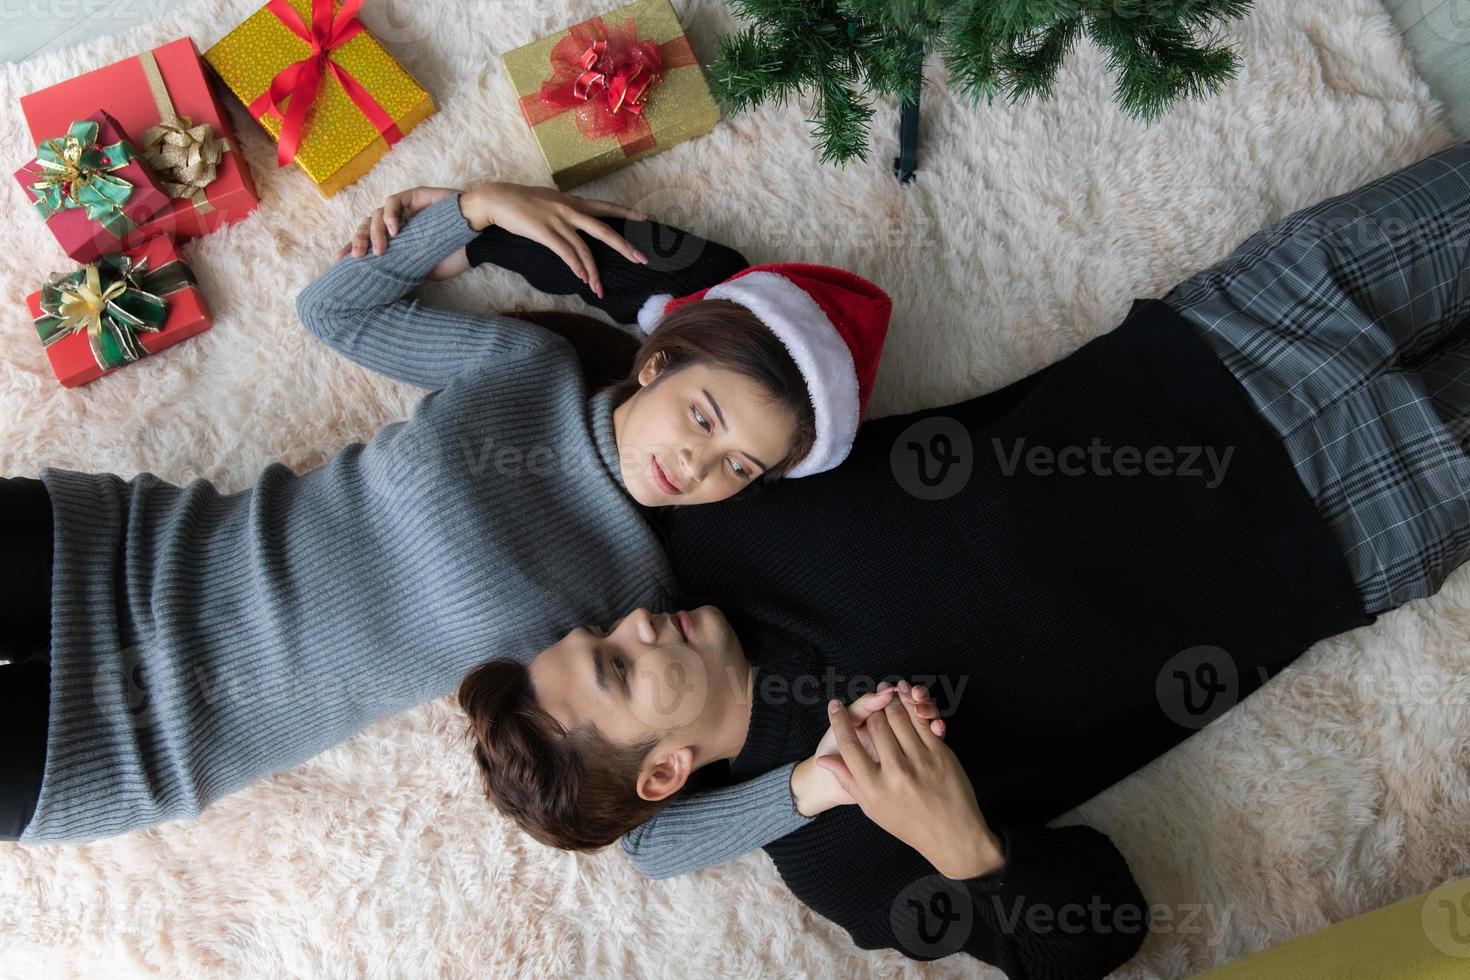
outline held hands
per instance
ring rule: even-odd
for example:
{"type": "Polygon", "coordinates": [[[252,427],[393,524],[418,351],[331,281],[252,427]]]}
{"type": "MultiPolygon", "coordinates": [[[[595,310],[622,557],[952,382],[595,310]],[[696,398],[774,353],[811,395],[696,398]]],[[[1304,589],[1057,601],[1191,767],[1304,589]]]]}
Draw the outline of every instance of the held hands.
{"type": "MultiPolygon", "coordinates": [[[[792,774],[791,786],[796,808],[805,816],[815,816],[834,806],[853,805],[855,801],[832,774],[816,764],[823,755],[837,757],[836,731],[829,727],[812,756],[797,764],[792,774]]],[[[897,687],[886,681],[879,682],[875,691],[859,698],[846,709],[860,740],[872,759],[876,757],[865,723],[870,716],[886,707],[891,697],[913,702],[915,712],[920,718],[927,719],[934,734],[943,738],[946,723],[938,718],[939,711],[922,685],[911,686],[906,680],[899,680],[897,687]]]]}
{"type": "Polygon", "coordinates": [[[931,730],[931,724],[917,715],[911,701],[889,698],[883,710],[874,712],[865,724],[873,749],[870,755],[842,703],[833,699],[828,708],[840,758],[824,755],[816,763],[832,774],[869,819],[919,852],[938,872],[950,878],[965,879],[995,872],[1004,864],[1001,845],[982,817],[970,779],[953,751],[931,730]]]}
{"type": "MultiPolygon", "coordinates": [[[[590,250],[578,232],[585,232],[620,252],[633,263],[647,263],[645,256],[598,218],[604,216],[646,221],[647,214],[610,202],[563,194],[549,188],[488,181],[460,194],[460,209],[473,228],[479,230],[493,224],[536,242],[555,252],[595,295],[603,296],[600,278],[590,250]]],[[[418,187],[388,197],[383,206],[363,220],[352,240],[337,253],[338,260],[349,253],[358,259],[369,251],[381,255],[389,241],[412,215],[456,191],[450,188],[418,187]]],[[[469,268],[463,250],[445,260],[430,273],[430,279],[445,279],[469,268]]]]}

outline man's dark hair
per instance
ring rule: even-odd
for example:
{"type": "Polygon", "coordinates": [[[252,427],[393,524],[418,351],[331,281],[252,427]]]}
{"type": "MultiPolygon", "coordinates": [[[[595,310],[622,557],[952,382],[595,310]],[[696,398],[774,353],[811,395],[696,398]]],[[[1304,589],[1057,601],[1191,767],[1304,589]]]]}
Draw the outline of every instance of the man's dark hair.
{"type": "Polygon", "coordinates": [[[549,846],[572,850],[593,850],[604,847],[654,816],[668,801],[645,801],[635,791],[640,766],[659,738],[653,735],[631,746],[610,743],[590,724],[566,734],[556,720],[536,703],[528,667],[516,660],[498,657],[471,669],[461,681],[456,700],[468,717],[473,751],[489,800],[533,837],[549,846]]]}

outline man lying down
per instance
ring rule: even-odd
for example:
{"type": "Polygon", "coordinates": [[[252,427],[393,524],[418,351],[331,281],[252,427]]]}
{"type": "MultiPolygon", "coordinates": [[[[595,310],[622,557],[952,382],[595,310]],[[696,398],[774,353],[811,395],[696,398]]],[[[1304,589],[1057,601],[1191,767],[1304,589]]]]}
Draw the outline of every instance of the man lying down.
{"type": "Polygon", "coordinates": [[[575,629],[528,665],[497,659],[473,669],[458,690],[490,801],[543,843],[594,850],[639,827],[679,792],[724,794],[722,835],[696,834],[699,866],[764,846],[793,894],[867,948],[891,947],[922,960],[964,951],[1019,977],[1101,977],[1133,956],[1147,934],[1145,899],[1115,844],[1091,827],[1046,825],[1226,711],[1317,640],[1369,623],[1379,613],[1435,591],[1470,551],[1470,143],[1289,217],[1159,300],[1137,301],[1123,325],[1031,377],[960,405],[867,423],[841,467],[710,507],[667,509],[658,516],[688,611],[647,613],[575,629]],[[1217,470],[1007,464],[1041,446],[1055,462],[1070,448],[1100,444],[1159,460],[1186,447],[1228,463],[1217,470]],[[1404,221],[1426,233],[1388,241],[1365,219],[1404,221]],[[927,680],[866,698],[878,683],[927,680]],[[1341,218],[1363,233],[1341,235],[1341,218]]]}
{"type": "MultiPolygon", "coordinates": [[[[918,959],[965,951],[1018,977],[1100,977],[1130,958],[1146,936],[1145,900],[1115,845],[1093,828],[1044,825],[1194,731],[1205,720],[1158,696],[1159,668],[1180,652],[1205,645],[1232,653],[1240,687],[1289,660],[1316,638],[1366,621],[1335,549],[1289,469],[1256,465],[1278,449],[1242,407],[1160,421],[1149,437],[1177,444],[1235,445],[1235,460],[1218,489],[1184,476],[1124,481],[1011,473],[976,452],[965,484],[939,500],[916,497],[890,455],[938,424],[950,430],[951,452],[1023,431],[1039,441],[1056,425],[1134,445],[1137,404],[1094,398],[1082,380],[1104,366],[1085,348],[1041,377],[949,409],[867,423],[846,463],[827,474],[774,485],[736,504],[670,510],[662,527],[688,612],[632,612],[616,623],[576,628],[529,664],[497,659],[474,669],[458,689],[491,801],[539,841],[562,848],[597,849],[640,826],[681,790],[729,794],[725,848],[684,862],[704,866],[763,845],[796,897],[845,928],[860,948],[892,947],[918,959]],[[789,770],[781,808],[740,800],[741,789],[781,766],[789,770]],[[828,700],[854,701],[883,681],[922,680],[929,697],[901,691],[833,716],[828,700]],[[878,762],[846,743],[857,719],[878,762]],[[937,739],[922,705],[933,701],[944,738],[937,739]],[[1284,552],[1302,573],[1288,576],[1273,560],[1284,552]],[[1259,524],[1262,506],[1285,519],[1259,524]],[[838,782],[833,751],[850,771],[838,782]]],[[[1187,388],[1207,352],[1167,341],[1160,358],[1187,388]]]]}

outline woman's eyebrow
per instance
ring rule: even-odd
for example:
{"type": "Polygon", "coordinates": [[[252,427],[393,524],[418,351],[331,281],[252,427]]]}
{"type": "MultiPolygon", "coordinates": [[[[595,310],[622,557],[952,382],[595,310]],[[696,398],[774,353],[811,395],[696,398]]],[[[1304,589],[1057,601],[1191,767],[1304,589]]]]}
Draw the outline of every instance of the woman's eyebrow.
{"type": "MultiPolygon", "coordinates": [[[[702,388],[701,392],[709,403],[719,421],[722,428],[727,428],[723,414],[718,403],[707,389],[702,388]]],[[[763,462],[747,452],[745,454],[749,460],[764,471],[770,468],[763,462]]]]}
{"type": "Polygon", "coordinates": [[[707,389],[702,388],[701,392],[710,404],[721,425],[722,429],[727,426],[721,409],[718,403],[707,389]]]}

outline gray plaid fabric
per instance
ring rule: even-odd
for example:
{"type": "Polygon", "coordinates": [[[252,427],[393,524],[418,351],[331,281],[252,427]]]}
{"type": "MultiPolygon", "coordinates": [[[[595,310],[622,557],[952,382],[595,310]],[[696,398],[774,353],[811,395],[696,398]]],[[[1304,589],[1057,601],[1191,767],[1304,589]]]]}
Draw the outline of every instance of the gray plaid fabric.
{"type": "Polygon", "coordinates": [[[1470,144],[1458,145],[1344,195],[1311,206],[1250,237],[1227,259],[1179,284],[1163,299],[1198,328],[1280,436],[1302,481],[1339,539],[1368,611],[1374,614],[1437,591],[1447,575],[1470,557],[1470,217],[1470,144]]]}

